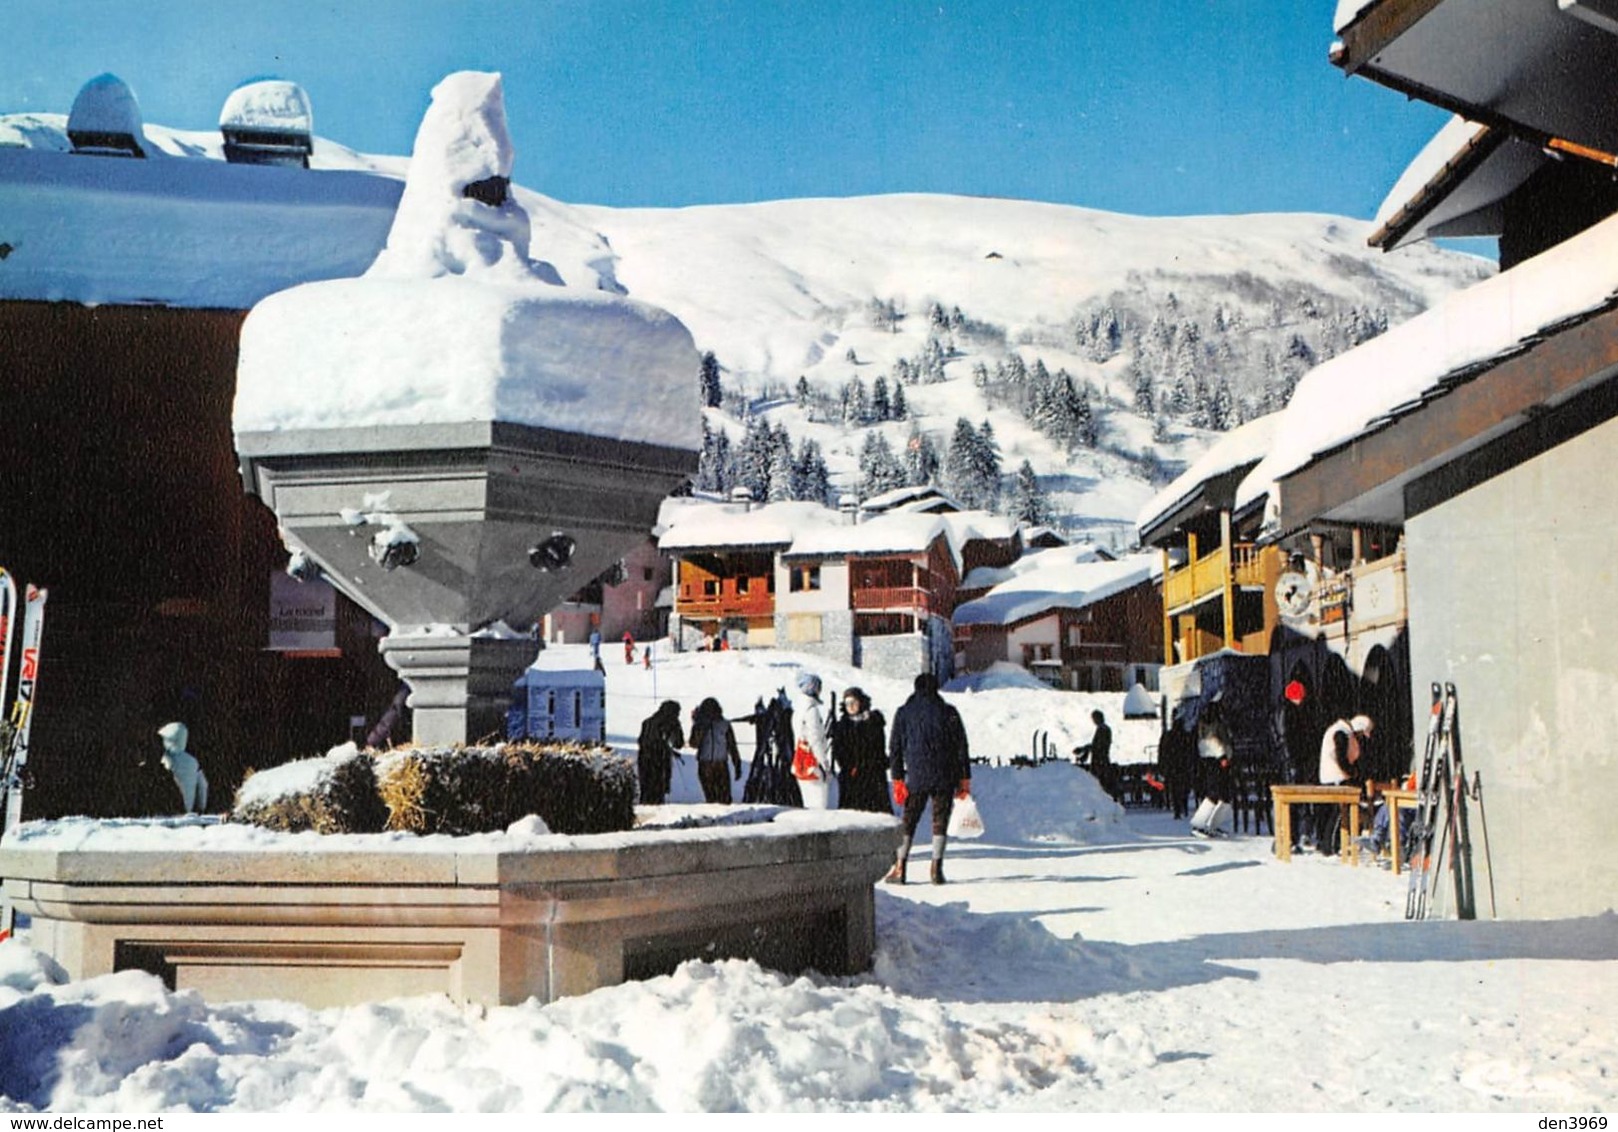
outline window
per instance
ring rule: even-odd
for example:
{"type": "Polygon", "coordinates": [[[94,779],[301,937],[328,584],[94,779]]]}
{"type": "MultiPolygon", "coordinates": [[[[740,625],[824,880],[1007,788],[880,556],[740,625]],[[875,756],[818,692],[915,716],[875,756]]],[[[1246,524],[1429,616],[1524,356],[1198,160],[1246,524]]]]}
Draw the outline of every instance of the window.
{"type": "Polygon", "coordinates": [[[1078,648],[1081,644],[1081,631],[1079,626],[1075,624],[1068,627],[1068,646],[1071,648],[1078,648]]]}
{"type": "Polygon", "coordinates": [[[703,592],[705,597],[716,597],[720,596],[721,590],[721,583],[719,579],[713,578],[703,580],[703,592]]]}
{"type": "Polygon", "coordinates": [[[810,565],[794,566],[790,568],[790,592],[818,591],[820,587],[820,565],[810,565]]]}
{"type": "Polygon", "coordinates": [[[735,582],[736,594],[743,595],[749,593],[751,578],[744,575],[736,578],[735,582]]]}
{"type": "Polygon", "coordinates": [[[650,582],[654,580],[655,572],[652,567],[643,567],[643,581],[650,582]]]}
{"type": "Polygon", "coordinates": [[[823,640],[822,616],[813,614],[793,614],[788,617],[788,640],[795,643],[817,643],[823,640]]]}

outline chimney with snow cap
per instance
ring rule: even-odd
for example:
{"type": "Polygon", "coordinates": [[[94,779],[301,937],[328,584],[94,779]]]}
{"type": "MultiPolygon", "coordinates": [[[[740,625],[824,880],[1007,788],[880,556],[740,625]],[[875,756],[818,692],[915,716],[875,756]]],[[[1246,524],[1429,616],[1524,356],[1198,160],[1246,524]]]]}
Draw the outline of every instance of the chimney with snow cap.
{"type": "Polygon", "coordinates": [[[244,84],[229,94],[221,110],[219,124],[224,143],[223,152],[227,162],[237,164],[309,167],[313,146],[312,108],[306,92],[296,83],[277,79],[267,79],[244,84]]]}
{"type": "Polygon", "coordinates": [[[738,506],[742,513],[749,513],[753,508],[753,496],[750,488],[744,485],[738,485],[731,490],[729,498],[732,504],[738,506]]]}
{"type": "Polygon", "coordinates": [[[839,497],[838,504],[838,509],[844,522],[849,525],[856,525],[860,520],[860,502],[857,496],[850,494],[844,494],[839,497]]]}
{"type": "Polygon", "coordinates": [[[147,146],[140,109],[132,90],[116,75],[105,73],[86,82],[76,97],[68,118],[67,131],[74,153],[124,157],[145,158],[147,146]]]}

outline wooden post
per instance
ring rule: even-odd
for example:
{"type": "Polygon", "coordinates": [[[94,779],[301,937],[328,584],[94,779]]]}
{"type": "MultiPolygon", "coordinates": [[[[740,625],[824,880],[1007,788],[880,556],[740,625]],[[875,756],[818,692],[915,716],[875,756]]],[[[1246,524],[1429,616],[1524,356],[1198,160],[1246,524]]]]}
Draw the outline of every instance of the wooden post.
{"type": "Polygon", "coordinates": [[[1230,512],[1222,509],[1220,518],[1221,542],[1225,557],[1225,567],[1222,582],[1223,593],[1222,597],[1223,605],[1222,613],[1224,628],[1224,646],[1231,649],[1235,644],[1234,578],[1235,568],[1230,512]]]}
{"type": "Polygon", "coordinates": [[[1361,527],[1355,526],[1351,532],[1351,552],[1353,564],[1357,566],[1364,563],[1363,536],[1361,527]]]}
{"type": "Polygon", "coordinates": [[[1163,577],[1163,640],[1164,650],[1162,665],[1169,666],[1175,663],[1173,647],[1174,637],[1172,617],[1169,610],[1167,599],[1170,564],[1169,552],[1166,546],[1161,550],[1163,577]]]}

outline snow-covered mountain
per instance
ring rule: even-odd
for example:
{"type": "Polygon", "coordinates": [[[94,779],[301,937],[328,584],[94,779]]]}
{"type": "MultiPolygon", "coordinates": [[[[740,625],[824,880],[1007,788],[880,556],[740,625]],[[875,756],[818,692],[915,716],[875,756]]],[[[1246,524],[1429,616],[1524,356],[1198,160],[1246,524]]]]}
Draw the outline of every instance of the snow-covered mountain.
{"type": "Polygon", "coordinates": [[[868,395],[880,376],[890,396],[902,378],[909,415],[943,455],[959,419],[991,422],[1007,481],[1026,458],[1049,492],[1058,524],[1112,541],[1127,541],[1129,523],[1157,486],[1206,448],[1215,430],[1279,407],[1302,371],[1492,272],[1485,261],[1425,245],[1389,256],[1366,247],[1367,223],[1318,215],[1146,218],[1025,201],[904,195],[655,210],[566,207],[567,219],[602,238],[581,255],[562,240],[544,246],[569,275],[588,267],[619,287],[673,311],[720,363],[725,409],[709,413],[738,439],[741,416],[752,413],[825,451],[836,489],[856,486],[868,433],[878,431],[896,454],[913,445],[911,421],[851,423],[843,392],[857,378],[868,395]],[[1092,421],[1085,438],[1041,427],[1027,375],[1038,363],[1055,379],[1066,373],[1088,402],[1092,421]]]}
{"type": "MultiPolygon", "coordinates": [[[[1039,476],[1057,525],[1113,543],[1128,542],[1137,510],[1222,429],[1280,406],[1302,371],[1492,272],[1486,261],[1423,245],[1386,255],[1366,247],[1364,222],[1318,215],[1147,218],[1037,202],[924,195],[808,200],[670,209],[620,209],[570,204],[518,188],[532,221],[532,253],[553,264],[567,284],[625,292],[677,314],[718,363],[722,398],[708,413],[710,430],[727,432],[736,457],[751,417],[754,491],[769,495],[769,445],[800,453],[808,440],[824,455],[833,495],[869,480],[873,447],[887,450],[890,479],[930,450],[944,466],[961,421],[993,430],[1009,507],[1016,472],[1025,459],[1039,476]],[[902,383],[905,417],[890,418],[902,383]]],[[[0,116],[0,145],[69,150],[62,115],[0,116]]],[[[147,124],[152,158],[220,160],[220,136],[147,124]]],[[[401,177],[406,159],[365,155],[317,137],[311,166],[401,177]]]]}

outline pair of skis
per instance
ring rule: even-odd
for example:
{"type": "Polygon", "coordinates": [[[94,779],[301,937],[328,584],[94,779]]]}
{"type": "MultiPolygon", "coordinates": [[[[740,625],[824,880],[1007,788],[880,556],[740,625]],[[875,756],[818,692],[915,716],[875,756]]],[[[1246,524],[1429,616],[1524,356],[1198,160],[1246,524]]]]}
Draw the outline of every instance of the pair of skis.
{"type": "MultiPolygon", "coordinates": [[[[30,584],[26,589],[23,612],[21,660],[16,694],[0,734],[0,797],[3,801],[3,823],[0,827],[0,836],[20,824],[33,709],[37,688],[44,613],[47,590],[30,584]]],[[[14,578],[0,567],[0,709],[5,705],[16,637],[17,589],[14,578]]],[[[0,901],[0,940],[9,935],[13,927],[14,913],[8,901],[0,901]]]]}
{"type": "MultiPolygon", "coordinates": [[[[1468,802],[1478,802],[1481,820],[1481,775],[1477,775],[1471,791],[1467,784],[1458,715],[1458,695],[1453,682],[1442,686],[1434,682],[1431,687],[1432,703],[1418,792],[1419,840],[1411,864],[1405,919],[1426,919],[1441,880],[1443,856],[1448,853],[1458,920],[1476,919],[1476,895],[1468,802]]],[[[1490,871],[1491,905],[1493,900],[1492,867],[1490,871]]],[[[1485,849],[1487,853],[1487,832],[1484,826],[1485,849]]]]}

